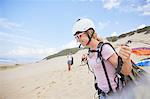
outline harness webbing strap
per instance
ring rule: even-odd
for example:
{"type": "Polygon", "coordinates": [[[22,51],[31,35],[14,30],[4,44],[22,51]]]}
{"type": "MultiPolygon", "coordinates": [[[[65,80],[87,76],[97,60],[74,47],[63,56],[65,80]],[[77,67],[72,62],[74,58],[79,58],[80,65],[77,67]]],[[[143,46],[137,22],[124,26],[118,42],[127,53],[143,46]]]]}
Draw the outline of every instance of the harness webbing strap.
{"type": "Polygon", "coordinates": [[[109,88],[110,93],[112,90],[113,92],[110,82],[106,68],[105,64],[103,59],[100,61],[102,61],[102,65],[104,70],[107,81],[109,88]]]}
{"type": "Polygon", "coordinates": [[[104,61],[104,60],[101,53],[102,51],[103,45],[106,43],[100,42],[98,45],[98,50],[100,47],[100,51],[98,52],[98,56],[100,59],[102,63],[102,64],[105,74],[109,88],[109,92],[113,91],[113,89],[112,89],[110,81],[108,75],[104,61]]]}
{"type": "Polygon", "coordinates": [[[91,41],[92,38],[94,34],[94,29],[90,38],[90,35],[87,33],[86,33],[88,37],[89,40],[87,44],[85,45],[88,45],[91,41]]]}

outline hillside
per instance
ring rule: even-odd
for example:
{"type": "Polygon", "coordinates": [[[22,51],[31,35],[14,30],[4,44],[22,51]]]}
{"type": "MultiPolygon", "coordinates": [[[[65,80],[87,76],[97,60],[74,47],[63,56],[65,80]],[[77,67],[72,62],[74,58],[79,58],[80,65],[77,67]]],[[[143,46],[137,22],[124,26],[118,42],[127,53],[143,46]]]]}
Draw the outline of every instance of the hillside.
{"type": "Polygon", "coordinates": [[[139,29],[126,33],[124,33],[118,36],[109,37],[105,38],[109,41],[114,42],[122,38],[124,38],[128,36],[131,36],[137,33],[143,33],[143,31],[145,35],[150,33],[150,26],[146,26],[146,27],[139,29]]]}
{"type": "MultiPolygon", "coordinates": [[[[150,26],[146,26],[146,27],[140,29],[134,30],[130,32],[121,34],[122,35],[110,37],[106,37],[107,40],[111,42],[119,42],[119,40],[127,37],[130,38],[135,38],[133,37],[135,34],[139,34],[143,33],[142,36],[144,33],[145,37],[147,34],[150,34],[150,26]]],[[[49,59],[61,56],[64,56],[68,54],[69,53],[70,53],[74,54],[80,50],[79,48],[71,48],[69,49],[65,49],[55,54],[45,57],[44,59],[48,60],[49,59]]],[[[127,42],[127,39],[126,40],[127,42]]]]}
{"type": "Polygon", "coordinates": [[[76,54],[74,53],[78,52],[79,48],[71,48],[69,49],[65,49],[55,54],[48,56],[45,58],[43,59],[48,59],[46,60],[53,58],[61,56],[64,56],[68,54],[69,53],[76,54]]]}

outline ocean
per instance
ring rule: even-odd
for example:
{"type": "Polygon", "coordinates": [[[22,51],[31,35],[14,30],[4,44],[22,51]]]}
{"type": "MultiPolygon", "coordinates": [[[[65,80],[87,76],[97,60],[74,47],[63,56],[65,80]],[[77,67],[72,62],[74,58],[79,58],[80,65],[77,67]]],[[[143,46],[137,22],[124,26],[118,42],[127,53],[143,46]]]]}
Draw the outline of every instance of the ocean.
{"type": "Polygon", "coordinates": [[[0,57],[0,64],[18,64],[31,63],[41,60],[42,60],[42,58],[34,57],[0,57]]]}

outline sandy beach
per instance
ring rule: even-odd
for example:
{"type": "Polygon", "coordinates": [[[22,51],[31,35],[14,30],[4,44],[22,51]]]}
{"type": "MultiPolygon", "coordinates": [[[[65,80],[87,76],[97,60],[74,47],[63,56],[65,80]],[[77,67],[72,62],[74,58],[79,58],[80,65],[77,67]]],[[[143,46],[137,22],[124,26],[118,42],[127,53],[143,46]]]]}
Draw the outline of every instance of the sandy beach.
{"type": "MultiPolygon", "coordinates": [[[[79,66],[80,64],[79,62],[75,62],[75,63],[72,67],[70,72],[69,73],[67,69],[67,65],[66,61],[68,57],[64,56],[62,57],[56,58],[46,61],[42,61],[38,63],[29,64],[23,65],[19,67],[11,69],[0,71],[0,99],[78,99],[92,99],[95,92],[93,85],[94,81],[93,76],[88,70],[87,66],[79,66]]],[[[75,54],[73,58],[80,59],[75,57],[78,57],[82,52],[81,50],[76,56],[75,54]]],[[[77,61],[79,60],[74,60],[77,61]]]]}
{"type": "MultiPolygon", "coordinates": [[[[89,71],[88,70],[87,66],[80,66],[80,63],[82,54],[87,52],[87,50],[82,50],[73,55],[74,59],[74,63],[69,72],[67,69],[67,56],[58,57],[53,59],[40,61],[35,63],[19,65],[18,67],[4,70],[0,70],[0,99],[94,99],[94,95],[96,92],[94,88],[94,81],[93,74],[89,71]]],[[[123,43],[129,39],[138,39],[142,40],[147,39],[150,43],[150,35],[137,34],[126,38],[121,39],[114,43],[115,44],[119,43],[123,43]]],[[[138,61],[143,58],[145,58],[145,56],[141,57],[142,56],[137,57],[139,56],[132,55],[132,59],[136,61],[138,61]]],[[[132,42],[131,47],[145,46],[148,46],[140,43],[133,43],[132,42]]],[[[150,69],[150,68],[149,68],[145,70],[147,70],[149,73],[150,69]]]]}

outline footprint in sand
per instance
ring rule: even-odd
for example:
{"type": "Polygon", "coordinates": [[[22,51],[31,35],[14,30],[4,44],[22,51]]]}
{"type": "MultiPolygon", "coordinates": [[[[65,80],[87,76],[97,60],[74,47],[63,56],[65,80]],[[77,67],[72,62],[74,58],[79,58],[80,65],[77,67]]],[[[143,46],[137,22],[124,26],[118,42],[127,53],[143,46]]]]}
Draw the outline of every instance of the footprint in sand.
{"type": "Polygon", "coordinates": [[[51,86],[52,85],[56,83],[57,82],[53,81],[48,84],[49,86],[50,88],[51,86]]]}
{"type": "Polygon", "coordinates": [[[38,99],[39,99],[41,95],[40,88],[41,90],[41,86],[38,86],[34,89],[38,91],[36,94],[38,99]]]}
{"type": "Polygon", "coordinates": [[[37,94],[38,99],[40,98],[42,99],[44,98],[41,98],[43,94],[45,93],[48,88],[48,86],[46,87],[37,87],[39,90],[39,88],[41,89],[37,92],[36,96],[37,94]]]}
{"type": "Polygon", "coordinates": [[[73,80],[68,80],[68,82],[71,82],[73,80]]]}
{"type": "Polygon", "coordinates": [[[72,79],[72,75],[66,75],[68,76],[64,78],[71,79],[72,79]]]}
{"type": "Polygon", "coordinates": [[[40,99],[41,96],[37,94],[37,99],[40,99]]]}
{"type": "Polygon", "coordinates": [[[38,98],[42,97],[42,94],[46,92],[46,88],[45,87],[41,88],[41,89],[38,93],[37,91],[37,96],[38,98]]]}
{"type": "Polygon", "coordinates": [[[40,92],[37,93],[38,95],[42,93],[40,92]]]}
{"type": "Polygon", "coordinates": [[[36,94],[39,99],[40,97],[41,92],[39,92],[36,94]]]}
{"type": "Polygon", "coordinates": [[[36,93],[38,99],[42,96],[43,92],[44,94],[48,88],[49,87],[51,87],[51,85],[56,83],[57,82],[53,81],[49,83],[47,87],[36,86],[38,87],[34,88],[39,91],[36,93]]]}
{"type": "Polygon", "coordinates": [[[70,85],[72,85],[72,83],[67,84],[70,85]]]}
{"type": "Polygon", "coordinates": [[[38,99],[41,97],[39,96],[37,96],[38,99]]]}
{"type": "Polygon", "coordinates": [[[41,87],[39,86],[34,89],[39,89],[41,87]]]}

